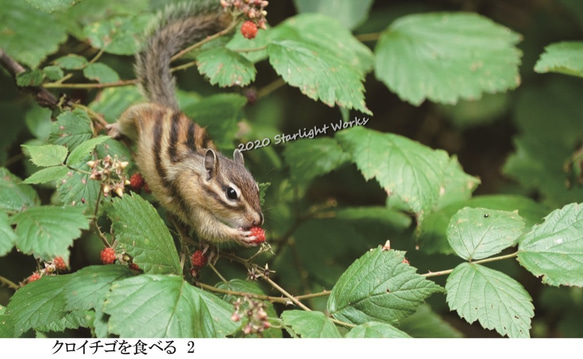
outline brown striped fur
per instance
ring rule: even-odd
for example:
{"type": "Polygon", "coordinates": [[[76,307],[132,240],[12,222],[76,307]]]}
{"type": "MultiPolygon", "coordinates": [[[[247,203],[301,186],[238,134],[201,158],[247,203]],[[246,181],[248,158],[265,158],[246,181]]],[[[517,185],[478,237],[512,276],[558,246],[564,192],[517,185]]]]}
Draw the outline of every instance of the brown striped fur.
{"type": "Polygon", "coordinates": [[[150,102],[132,106],[123,113],[118,122],[109,127],[110,135],[115,137],[126,136],[136,143],[136,163],[154,195],[162,206],[186,224],[193,228],[201,239],[217,243],[233,241],[246,245],[255,239],[249,230],[252,226],[259,226],[264,222],[260,206],[258,185],[244,166],[242,154],[236,150],[232,159],[226,157],[217,151],[206,131],[179,111],[174,94],[174,81],[169,70],[170,57],[187,45],[227,26],[220,15],[212,12],[213,7],[207,4],[201,8],[199,4],[192,7],[183,7],[176,11],[171,11],[149,38],[145,49],[137,57],[137,73],[150,102]]]}

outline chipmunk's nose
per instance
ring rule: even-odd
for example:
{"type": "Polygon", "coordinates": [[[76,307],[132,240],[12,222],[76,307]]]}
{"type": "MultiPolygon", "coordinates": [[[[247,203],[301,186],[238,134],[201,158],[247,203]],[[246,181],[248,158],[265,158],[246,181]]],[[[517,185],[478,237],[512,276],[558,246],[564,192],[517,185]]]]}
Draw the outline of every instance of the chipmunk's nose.
{"type": "Polygon", "coordinates": [[[257,213],[257,219],[256,217],[253,221],[253,226],[260,226],[262,225],[264,221],[264,217],[261,211],[257,213]]]}

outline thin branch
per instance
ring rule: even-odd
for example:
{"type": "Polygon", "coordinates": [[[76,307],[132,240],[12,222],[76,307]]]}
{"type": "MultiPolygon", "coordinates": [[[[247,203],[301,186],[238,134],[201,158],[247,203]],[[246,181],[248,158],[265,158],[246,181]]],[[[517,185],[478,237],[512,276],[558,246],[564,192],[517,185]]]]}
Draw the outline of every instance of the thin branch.
{"type": "MultiPolygon", "coordinates": [[[[52,109],[58,108],[58,101],[57,97],[50,92],[44,88],[40,86],[29,86],[24,88],[33,94],[35,100],[40,106],[45,107],[52,109]]],[[[26,71],[22,65],[21,65],[11,57],[0,47],[0,65],[3,67],[16,79],[17,75],[26,71]]]]}
{"type": "Polygon", "coordinates": [[[302,303],[295,297],[289,293],[284,289],[272,280],[267,276],[261,274],[260,276],[272,286],[299,307],[307,311],[311,311],[311,309],[302,303]]]}
{"type": "Polygon", "coordinates": [[[377,41],[382,33],[372,33],[356,35],[355,37],[360,41],[362,42],[366,42],[377,41]]]}
{"type": "MultiPolygon", "coordinates": [[[[518,251],[517,251],[510,254],[494,257],[484,259],[475,261],[470,261],[470,263],[477,264],[481,264],[498,261],[512,258],[517,257],[518,253],[518,251]]],[[[434,277],[438,276],[447,275],[453,272],[454,269],[447,269],[449,270],[445,270],[434,272],[429,272],[421,275],[427,278],[430,277],[434,277]]]]}
{"type": "Polygon", "coordinates": [[[2,276],[0,276],[0,283],[3,285],[5,285],[14,290],[17,290],[21,287],[8,279],[2,276]]]}
{"type": "Polygon", "coordinates": [[[57,88],[64,89],[68,88],[73,89],[97,89],[115,87],[120,87],[134,85],[138,84],[138,79],[132,79],[130,80],[122,80],[113,82],[105,83],[61,83],[59,82],[47,83],[42,86],[45,88],[57,88]]]}

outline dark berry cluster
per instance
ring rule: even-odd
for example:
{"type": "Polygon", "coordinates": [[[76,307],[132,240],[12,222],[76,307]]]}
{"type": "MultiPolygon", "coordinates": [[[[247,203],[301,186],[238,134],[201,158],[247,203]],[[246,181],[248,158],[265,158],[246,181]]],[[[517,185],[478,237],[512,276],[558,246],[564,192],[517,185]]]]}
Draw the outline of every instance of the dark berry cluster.
{"type": "Polygon", "coordinates": [[[44,268],[37,270],[22,282],[21,285],[25,285],[26,284],[37,280],[46,275],[54,275],[58,272],[63,272],[68,269],[68,265],[62,257],[58,256],[53,259],[52,261],[48,261],[44,262],[44,268]]]}
{"type": "Polygon", "coordinates": [[[265,330],[271,327],[266,310],[266,306],[265,302],[253,299],[247,296],[238,299],[234,303],[235,310],[230,319],[235,322],[243,321],[244,325],[242,330],[245,335],[255,334],[262,337],[264,330],[265,330]]]}
{"type": "Polygon", "coordinates": [[[90,179],[101,181],[104,196],[108,197],[112,191],[120,197],[122,197],[124,192],[125,186],[130,184],[130,181],[126,178],[125,169],[128,165],[128,161],[120,161],[116,156],[112,157],[108,154],[105,158],[89,161],[87,163],[91,170],[90,179]]]}

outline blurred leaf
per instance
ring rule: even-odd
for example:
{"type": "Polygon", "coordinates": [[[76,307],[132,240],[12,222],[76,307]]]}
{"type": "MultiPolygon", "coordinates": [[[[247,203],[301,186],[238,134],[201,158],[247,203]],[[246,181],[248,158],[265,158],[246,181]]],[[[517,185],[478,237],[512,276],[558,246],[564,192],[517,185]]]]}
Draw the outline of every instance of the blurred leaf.
{"type": "Polygon", "coordinates": [[[89,79],[94,80],[100,83],[107,83],[116,82],[120,80],[119,76],[116,71],[107,65],[100,63],[91,63],[86,66],[83,70],[84,76],[89,79]]]}
{"type": "Polygon", "coordinates": [[[69,311],[78,310],[86,310],[100,308],[113,282],[132,276],[132,272],[127,266],[119,265],[96,265],[85,267],[70,275],[71,279],[67,284],[66,304],[65,309],[69,311]]]}
{"type": "Polygon", "coordinates": [[[237,329],[237,324],[229,319],[234,310],[232,306],[216,297],[188,284],[181,277],[175,276],[146,274],[115,281],[111,287],[106,299],[104,311],[110,315],[109,326],[111,333],[130,338],[143,337],[186,338],[223,337],[230,334],[237,329]]]}
{"type": "Polygon", "coordinates": [[[387,323],[393,323],[414,313],[427,297],[434,293],[441,292],[443,288],[415,273],[416,269],[408,264],[403,263],[404,253],[392,250],[387,251],[377,248],[366,253],[352,264],[342,275],[332,290],[328,300],[328,310],[332,316],[340,320],[355,324],[361,324],[371,321],[381,321],[387,323]]]}
{"type": "Polygon", "coordinates": [[[508,93],[490,94],[485,93],[479,100],[461,100],[455,105],[448,105],[444,104],[439,107],[450,122],[458,128],[463,129],[484,125],[488,125],[505,115],[511,102],[511,99],[508,93]]]}
{"type": "Polygon", "coordinates": [[[350,157],[339,145],[335,139],[331,138],[316,138],[318,139],[302,140],[293,142],[288,144],[284,151],[284,156],[291,172],[291,181],[297,185],[307,185],[314,178],[332,171],[349,161],[350,157]]]}
{"type": "Polygon", "coordinates": [[[42,167],[54,166],[63,164],[67,156],[68,152],[66,147],[59,145],[50,145],[37,146],[33,146],[21,145],[28,153],[32,162],[36,165],[42,167]]]}
{"type": "Polygon", "coordinates": [[[253,64],[246,58],[242,55],[225,47],[218,47],[200,52],[196,57],[200,73],[208,77],[212,86],[217,84],[221,87],[241,86],[240,87],[246,86],[255,80],[256,70],[253,64]]]}
{"type": "Polygon", "coordinates": [[[371,321],[357,326],[351,329],[345,337],[348,338],[411,338],[408,334],[400,330],[389,324],[371,321]]]}
{"type": "Polygon", "coordinates": [[[501,335],[507,335],[511,338],[522,338],[529,337],[531,319],[534,315],[534,307],[530,296],[520,283],[503,273],[478,264],[462,263],[455,268],[448,278],[446,284],[447,302],[451,310],[456,310],[458,314],[470,324],[477,320],[485,329],[494,329],[501,335]]]}
{"type": "Polygon", "coordinates": [[[515,212],[501,211],[482,208],[473,208],[465,207],[459,211],[452,217],[447,230],[447,235],[449,243],[458,256],[469,261],[482,259],[498,253],[516,243],[518,238],[522,233],[525,226],[524,220],[515,212]]]}
{"type": "Polygon", "coordinates": [[[54,17],[31,7],[30,5],[23,1],[5,0],[0,0],[0,8],[3,10],[0,13],[0,34],[0,48],[2,48],[19,62],[34,68],[48,55],[57,51],[59,44],[65,41],[67,37],[66,29],[60,21],[55,21],[54,17]]]}
{"type": "Polygon", "coordinates": [[[454,328],[449,322],[433,311],[429,305],[423,303],[414,314],[400,321],[399,325],[399,329],[405,332],[409,335],[416,338],[459,338],[463,336],[461,332],[454,328]]]}
{"type": "Polygon", "coordinates": [[[353,29],[366,20],[371,7],[374,1],[372,0],[368,0],[356,2],[350,2],[339,0],[295,0],[294,2],[299,13],[310,13],[314,12],[326,15],[337,20],[344,27],[348,29],[353,29]]]}
{"type": "Polygon", "coordinates": [[[51,110],[38,106],[33,106],[26,113],[25,121],[28,129],[35,137],[44,141],[48,138],[52,122],[51,121],[51,110]]]}
{"type": "Polygon", "coordinates": [[[5,168],[0,168],[0,209],[9,212],[18,212],[37,205],[41,203],[35,190],[30,186],[22,183],[21,179],[11,173],[5,168]]]}
{"type": "Polygon", "coordinates": [[[368,226],[374,224],[375,227],[379,227],[380,225],[384,225],[398,229],[405,229],[409,227],[411,223],[411,218],[407,214],[384,207],[376,206],[369,206],[367,207],[352,207],[340,208],[334,212],[335,218],[343,222],[347,221],[350,222],[363,223],[368,226]]]}
{"type": "Polygon", "coordinates": [[[37,86],[41,85],[45,76],[41,70],[36,69],[34,70],[27,71],[17,74],[16,79],[17,85],[22,87],[37,86]]]}
{"type": "Polygon", "coordinates": [[[107,210],[107,214],[112,222],[112,227],[118,244],[116,248],[129,254],[133,260],[145,273],[156,274],[181,274],[182,270],[175,245],[173,239],[164,222],[151,204],[137,194],[126,195],[122,198],[116,198],[107,210]]]}
{"type": "Polygon", "coordinates": [[[10,252],[18,240],[18,239],[11,226],[8,216],[5,212],[0,211],[0,258],[10,252]]]}
{"type": "Polygon", "coordinates": [[[69,173],[69,169],[65,166],[56,166],[54,167],[50,167],[41,169],[25,179],[23,183],[30,184],[42,184],[50,182],[59,180],[65,177],[69,173]]]}
{"type": "Polygon", "coordinates": [[[418,223],[422,222],[424,214],[431,212],[445,195],[449,195],[450,191],[461,191],[462,196],[469,197],[476,183],[476,179],[464,173],[455,160],[453,167],[452,161],[445,151],[432,149],[405,137],[389,133],[382,133],[360,127],[356,127],[336,133],[336,137],[344,150],[352,155],[352,159],[367,180],[375,178],[390,196],[395,196],[408,205],[411,210],[417,215],[418,223]],[[446,183],[457,185],[445,187],[446,183]]]}
{"type": "Polygon", "coordinates": [[[85,230],[89,228],[89,220],[83,213],[83,208],[69,206],[67,207],[45,206],[30,208],[22,212],[18,213],[11,218],[11,223],[16,226],[15,232],[18,237],[16,247],[25,254],[33,254],[43,260],[49,261],[58,256],[63,257],[66,261],[69,257],[69,248],[75,239],[79,238],[81,234],[81,230],[85,230]]]}
{"type": "Polygon", "coordinates": [[[559,142],[549,135],[544,137],[526,136],[515,137],[514,142],[517,151],[509,157],[503,167],[503,173],[517,180],[524,189],[530,190],[535,189],[543,195],[543,199],[555,206],[560,206],[575,201],[583,201],[583,187],[577,183],[568,186],[568,176],[565,170],[564,165],[568,160],[573,150],[563,142],[559,142]]]}
{"type": "Polygon", "coordinates": [[[52,81],[56,81],[64,77],[64,74],[61,68],[57,66],[47,66],[43,68],[43,72],[46,77],[50,80],[52,81]]]}
{"type": "Polygon", "coordinates": [[[74,109],[76,110],[63,112],[57,117],[57,121],[52,124],[51,132],[49,136],[49,141],[54,144],[66,146],[71,150],[80,144],[90,139],[93,135],[90,118],[85,111],[78,109],[74,109]]]}
{"type": "Polygon", "coordinates": [[[79,55],[75,54],[69,54],[65,56],[60,57],[53,61],[55,64],[63,69],[70,70],[78,70],[84,68],[88,63],[87,59],[79,55]]]}
{"type": "Polygon", "coordinates": [[[132,17],[127,17],[117,16],[88,25],[84,29],[84,33],[87,37],[91,45],[108,53],[119,55],[133,55],[139,48],[139,42],[140,38],[153,16],[149,14],[145,14],[132,17]]]}
{"type": "Polygon", "coordinates": [[[573,203],[550,213],[541,225],[535,225],[532,230],[519,239],[519,246],[518,259],[521,265],[537,277],[542,276],[543,283],[556,286],[562,285],[573,286],[583,286],[583,211],[579,204],[573,203]]]}
{"type": "Polygon", "coordinates": [[[50,13],[56,11],[61,11],[67,9],[71,7],[82,0],[26,0],[30,5],[42,11],[50,13]]]}
{"type": "Polygon", "coordinates": [[[402,99],[418,106],[426,99],[438,103],[454,104],[460,99],[476,99],[481,97],[484,92],[491,93],[504,92],[517,87],[520,82],[518,67],[520,63],[521,52],[515,46],[520,39],[519,35],[487,18],[471,13],[430,13],[405,16],[393,22],[381,36],[376,47],[376,62],[375,71],[377,78],[383,82],[402,99]]]}
{"type": "Polygon", "coordinates": [[[304,338],[340,338],[341,336],[334,323],[321,312],[316,311],[286,310],[281,314],[281,318],[285,326],[291,327],[292,332],[292,336],[298,336],[304,338]]]}
{"type": "Polygon", "coordinates": [[[545,46],[545,51],[540,57],[535,66],[534,70],[539,73],[555,72],[575,76],[583,77],[583,42],[573,42],[563,42],[552,44],[546,47],[545,46]]]}
{"type": "Polygon", "coordinates": [[[108,88],[100,92],[100,96],[88,106],[93,110],[101,114],[102,114],[109,123],[115,122],[125,110],[135,103],[146,101],[137,87],[115,87],[113,88],[108,88]]]}
{"type": "Polygon", "coordinates": [[[195,103],[183,108],[183,112],[188,115],[191,119],[196,119],[196,123],[205,128],[212,139],[219,149],[233,149],[233,139],[237,137],[236,135],[239,129],[236,123],[244,117],[243,108],[247,102],[246,97],[236,94],[223,93],[206,97],[199,102],[195,103]]]}
{"type": "Polygon", "coordinates": [[[464,200],[469,199],[474,191],[481,182],[479,178],[474,177],[464,172],[462,167],[455,155],[450,157],[450,158],[444,171],[442,182],[442,186],[440,188],[440,196],[438,202],[435,206],[435,209],[439,209],[452,203],[464,200]]]}
{"type": "Polygon", "coordinates": [[[548,209],[543,205],[536,202],[529,198],[515,195],[501,195],[486,195],[474,197],[468,200],[453,203],[439,210],[428,215],[419,227],[419,232],[420,248],[423,252],[428,254],[437,253],[450,254],[454,253],[447,240],[446,233],[448,226],[453,215],[461,209],[465,207],[477,208],[480,207],[487,208],[491,210],[516,211],[525,220],[526,228],[540,222],[543,217],[548,213],[548,209]]]}

